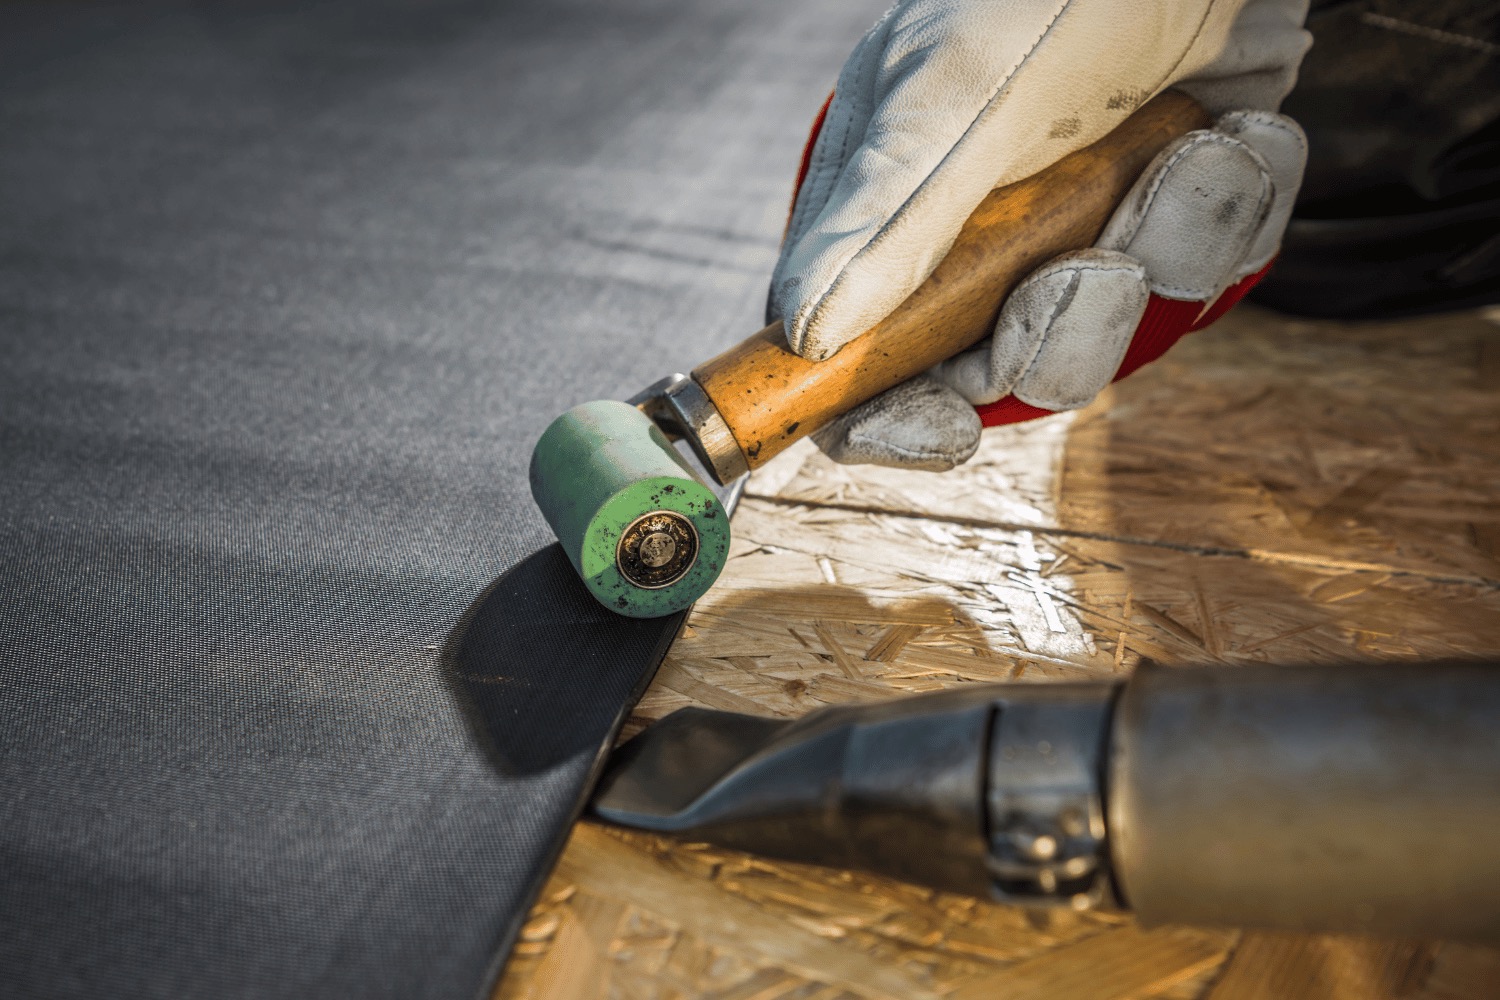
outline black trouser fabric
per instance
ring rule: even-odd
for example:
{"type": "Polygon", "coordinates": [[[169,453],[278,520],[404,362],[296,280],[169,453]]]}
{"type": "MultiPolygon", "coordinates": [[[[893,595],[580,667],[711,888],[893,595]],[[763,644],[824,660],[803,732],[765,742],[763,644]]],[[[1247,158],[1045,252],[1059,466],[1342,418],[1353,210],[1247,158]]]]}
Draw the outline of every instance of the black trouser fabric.
{"type": "Polygon", "coordinates": [[[627,623],[588,601],[532,505],[525,476],[531,445],[552,416],[585,398],[621,397],[755,330],[804,131],[848,49],[883,4],[778,0],[362,3],[0,4],[0,995],[36,997],[474,997],[486,988],[561,840],[613,724],[655,667],[676,622],[627,623]]]}
{"type": "Polygon", "coordinates": [[[1296,314],[1340,318],[1387,317],[1475,307],[1500,302],[1500,5],[1491,0],[1314,0],[1308,23],[1315,43],[1302,64],[1298,84],[1282,108],[1305,128],[1309,141],[1308,169],[1278,263],[1251,295],[1263,304],[1296,314]]]}

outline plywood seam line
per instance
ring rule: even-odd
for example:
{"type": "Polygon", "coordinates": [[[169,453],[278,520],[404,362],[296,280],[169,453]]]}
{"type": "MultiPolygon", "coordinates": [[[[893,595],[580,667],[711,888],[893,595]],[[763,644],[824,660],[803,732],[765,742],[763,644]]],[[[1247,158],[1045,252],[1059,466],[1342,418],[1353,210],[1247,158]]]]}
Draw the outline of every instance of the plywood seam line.
{"type": "Polygon", "coordinates": [[[1500,590],[1500,580],[1471,576],[1437,574],[1379,563],[1353,560],[1337,560],[1262,549],[1198,545],[1109,533],[949,515],[931,515],[876,506],[771,496],[747,491],[746,497],[783,507],[858,513],[949,524],[964,527],[1017,532],[1023,531],[1051,537],[1075,538],[1162,549],[1203,557],[1234,558],[1343,572],[1376,572],[1415,578],[1434,583],[1463,585],[1500,590]]]}

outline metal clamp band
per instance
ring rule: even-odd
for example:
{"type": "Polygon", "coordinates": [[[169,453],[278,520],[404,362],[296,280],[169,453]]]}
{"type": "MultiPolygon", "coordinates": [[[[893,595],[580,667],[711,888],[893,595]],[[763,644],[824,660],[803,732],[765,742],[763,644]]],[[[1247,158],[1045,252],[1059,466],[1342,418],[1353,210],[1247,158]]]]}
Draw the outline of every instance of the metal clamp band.
{"type": "Polygon", "coordinates": [[[1102,786],[1110,714],[1118,684],[1039,684],[1015,687],[996,702],[990,740],[988,807],[990,852],[989,861],[995,895],[1006,902],[1068,904],[1081,909],[1112,900],[1102,786]]]}
{"type": "Polygon", "coordinates": [[[686,440],[700,460],[721,485],[728,485],[750,471],[742,450],[716,406],[694,379],[689,375],[678,373],[662,379],[628,401],[652,419],[669,438],[686,440]]]}

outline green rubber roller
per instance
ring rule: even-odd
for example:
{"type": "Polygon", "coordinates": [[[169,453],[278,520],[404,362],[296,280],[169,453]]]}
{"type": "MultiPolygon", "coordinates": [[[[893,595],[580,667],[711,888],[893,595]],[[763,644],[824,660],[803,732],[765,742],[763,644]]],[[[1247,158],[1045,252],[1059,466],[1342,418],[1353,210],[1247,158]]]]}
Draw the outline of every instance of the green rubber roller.
{"type": "Polygon", "coordinates": [[[713,584],[725,563],[730,541],[729,519],[717,496],[694,475],[658,426],[633,405],[602,399],[577,406],[555,420],[542,435],[531,458],[530,479],[534,499],[588,589],[606,608],[635,619],[661,617],[687,608],[713,584]]]}

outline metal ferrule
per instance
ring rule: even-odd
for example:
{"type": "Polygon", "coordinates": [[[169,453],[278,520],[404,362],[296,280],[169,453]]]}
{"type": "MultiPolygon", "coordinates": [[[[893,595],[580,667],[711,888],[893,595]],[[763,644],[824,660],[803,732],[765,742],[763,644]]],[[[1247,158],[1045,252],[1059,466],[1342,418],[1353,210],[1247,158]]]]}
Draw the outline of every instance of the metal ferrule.
{"type": "Polygon", "coordinates": [[[727,485],[749,472],[747,460],[720,412],[698,383],[689,375],[677,373],[658,381],[627,402],[641,410],[672,440],[685,440],[720,485],[727,485]]]}

